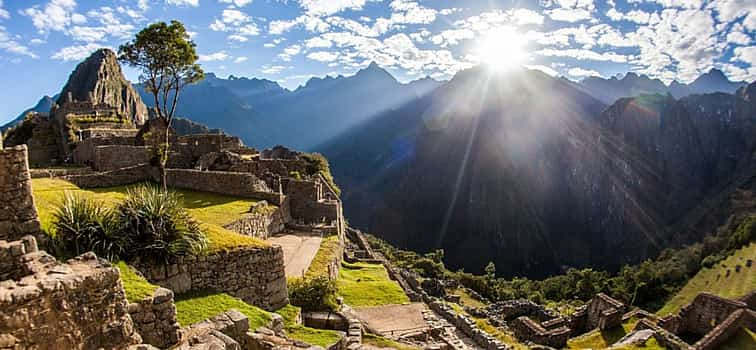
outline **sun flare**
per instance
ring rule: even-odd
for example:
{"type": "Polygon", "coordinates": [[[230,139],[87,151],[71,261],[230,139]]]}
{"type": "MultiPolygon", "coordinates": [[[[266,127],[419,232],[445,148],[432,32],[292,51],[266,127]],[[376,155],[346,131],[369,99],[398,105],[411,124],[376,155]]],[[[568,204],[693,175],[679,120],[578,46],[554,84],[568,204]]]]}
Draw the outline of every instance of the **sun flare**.
{"type": "Polygon", "coordinates": [[[474,54],[477,56],[480,62],[497,71],[505,71],[516,67],[524,63],[527,57],[526,47],[527,41],[522,33],[519,33],[512,27],[505,26],[492,29],[476,45],[474,54]]]}

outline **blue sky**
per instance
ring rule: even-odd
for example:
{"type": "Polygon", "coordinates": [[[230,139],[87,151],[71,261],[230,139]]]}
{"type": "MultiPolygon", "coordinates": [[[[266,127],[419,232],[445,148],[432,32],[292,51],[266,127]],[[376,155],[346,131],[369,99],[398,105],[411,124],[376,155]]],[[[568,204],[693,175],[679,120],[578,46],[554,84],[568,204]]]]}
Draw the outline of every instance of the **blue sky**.
{"type": "MultiPolygon", "coordinates": [[[[185,23],[197,44],[204,69],[223,77],[230,75],[265,78],[277,81],[287,88],[294,88],[312,76],[351,74],[375,60],[403,82],[427,76],[446,80],[459,70],[484,62],[504,62],[531,67],[577,80],[592,75],[610,76],[632,70],[668,82],[675,79],[686,83],[713,67],[723,70],[732,80],[756,80],[756,0],[629,0],[600,1],[586,0],[498,1],[420,0],[44,0],[0,0],[0,73],[4,78],[0,88],[0,123],[10,120],[45,94],[57,93],[77,63],[98,47],[116,48],[141,28],[152,22],[176,19],[185,23]]],[[[136,72],[126,69],[127,78],[137,80],[136,72]]]]}

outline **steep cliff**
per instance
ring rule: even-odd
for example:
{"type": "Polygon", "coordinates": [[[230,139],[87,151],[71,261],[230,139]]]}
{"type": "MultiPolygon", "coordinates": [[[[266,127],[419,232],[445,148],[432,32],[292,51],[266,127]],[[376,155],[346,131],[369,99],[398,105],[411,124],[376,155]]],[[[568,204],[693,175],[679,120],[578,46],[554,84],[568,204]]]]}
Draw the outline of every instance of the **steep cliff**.
{"type": "Polygon", "coordinates": [[[115,53],[108,49],[99,49],[77,66],[59,95],[57,102],[61,106],[70,92],[74,100],[83,101],[89,100],[91,91],[94,104],[106,104],[117,109],[122,115],[129,116],[136,125],[142,125],[148,117],[148,112],[146,107],[139,95],[131,84],[123,75],[115,53]]]}

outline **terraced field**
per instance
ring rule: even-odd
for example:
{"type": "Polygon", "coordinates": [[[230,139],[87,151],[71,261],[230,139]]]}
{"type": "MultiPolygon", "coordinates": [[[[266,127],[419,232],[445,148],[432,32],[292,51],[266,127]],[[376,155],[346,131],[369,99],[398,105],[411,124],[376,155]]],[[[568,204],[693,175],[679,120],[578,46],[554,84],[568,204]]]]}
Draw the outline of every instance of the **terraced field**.
{"type": "Polygon", "coordinates": [[[744,295],[751,291],[756,290],[756,263],[750,267],[746,266],[747,259],[756,260],[756,242],[734,252],[734,253],[711,268],[704,268],[700,271],[672,298],[656,314],[664,315],[678,311],[681,307],[691,302],[699,292],[707,292],[727,298],[736,298],[744,295]],[[740,272],[735,269],[739,264],[740,272]]]}

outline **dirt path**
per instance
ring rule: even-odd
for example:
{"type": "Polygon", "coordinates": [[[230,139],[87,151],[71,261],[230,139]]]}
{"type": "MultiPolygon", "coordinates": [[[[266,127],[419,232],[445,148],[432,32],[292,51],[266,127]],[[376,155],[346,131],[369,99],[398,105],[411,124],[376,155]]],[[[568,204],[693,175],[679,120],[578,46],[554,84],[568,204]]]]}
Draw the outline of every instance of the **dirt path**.
{"type": "Polygon", "coordinates": [[[428,326],[423,317],[423,311],[427,310],[427,306],[423,303],[412,303],[409,304],[354,308],[354,310],[362,321],[367,323],[370,328],[388,336],[395,336],[407,333],[416,332],[428,328],[428,326]]]}
{"type": "Polygon", "coordinates": [[[282,246],[284,254],[286,276],[293,277],[303,276],[304,272],[308,269],[320,246],[322,239],[319,235],[314,235],[310,233],[295,232],[276,236],[269,238],[269,242],[282,246]]]}

